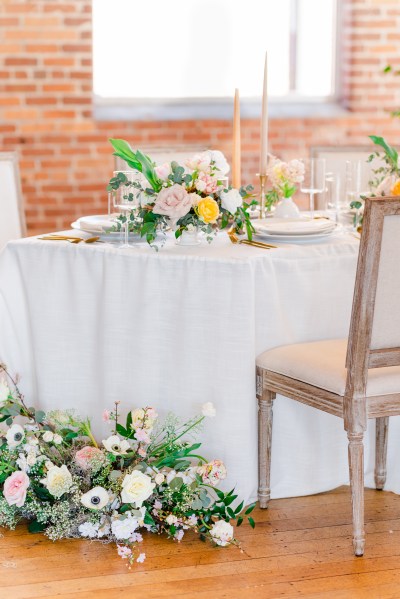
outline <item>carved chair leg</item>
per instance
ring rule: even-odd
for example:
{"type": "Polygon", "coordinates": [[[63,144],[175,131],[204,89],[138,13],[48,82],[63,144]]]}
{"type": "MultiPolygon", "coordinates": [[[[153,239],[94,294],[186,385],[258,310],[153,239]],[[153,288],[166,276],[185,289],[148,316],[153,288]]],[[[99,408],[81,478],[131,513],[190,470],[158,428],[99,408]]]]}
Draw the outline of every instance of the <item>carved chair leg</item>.
{"type": "Polygon", "coordinates": [[[348,437],[349,443],[348,448],[350,479],[352,506],[353,534],[353,545],[355,556],[362,556],[364,553],[365,542],[364,521],[364,456],[363,433],[356,433],[348,432],[348,437]]]}
{"type": "Polygon", "coordinates": [[[273,414],[272,411],[273,400],[276,393],[258,388],[257,391],[257,396],[259,407],[258,419],[259,441],[258,453],[259,467],[259,482],[258,495],[260,508],[267,508],[270,498],[270,481],[271,459],[272,425],[273,414]]]}
{"type": "Polygon", "coordinates": [[[387,451],[388,435],[389,417],[381,417],[376,419],[376,443],[375,466],[375,485],[377,490],[383,490],[386,479],[386,474],[387,472],[386,467],[387,451]]]}

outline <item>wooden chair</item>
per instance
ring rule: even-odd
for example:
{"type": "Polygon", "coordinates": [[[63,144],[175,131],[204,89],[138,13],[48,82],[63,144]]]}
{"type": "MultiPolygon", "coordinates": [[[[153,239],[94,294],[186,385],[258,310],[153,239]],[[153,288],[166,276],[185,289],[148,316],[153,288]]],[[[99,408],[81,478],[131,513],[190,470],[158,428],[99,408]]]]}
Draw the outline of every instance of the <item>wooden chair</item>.
{"type": "Polygon", "coordinates": [[[257,358],[256,379],[259,410],[259,507],[267,508],[270,497],[270,474],[273,401],[277,393],[305,404],[343,418],[348,438],[348,452],[352,503],[353,543],[355,555],[363,556],[365,543],[364,522],[364,495],[363,438],[368,418],[376,418],[376,444],[375,483],[377,489],[383,489],[386,477],[386,460],[389,416],[400,414],[400,313],[399,309],[400,291],[400,198],[379,198],[366,199],[355,287],[349,338],[344,340],[339,339],[283,346],[265,352],[257,358]]]}

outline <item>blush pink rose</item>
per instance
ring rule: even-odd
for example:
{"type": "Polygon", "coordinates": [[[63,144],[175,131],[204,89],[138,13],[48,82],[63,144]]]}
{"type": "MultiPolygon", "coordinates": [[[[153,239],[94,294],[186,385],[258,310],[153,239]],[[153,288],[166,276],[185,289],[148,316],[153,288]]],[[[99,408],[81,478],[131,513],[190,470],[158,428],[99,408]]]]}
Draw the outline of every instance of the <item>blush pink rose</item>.
{"type": "Polygon", "coordinates": [[[167,181],[168,177],[171,173],[171,168],[169,163],[164,163],[164,164],[156,166],[154,170],[155,170],[157,177],[163,181],[167,181]]]}
{"type": "Polygon", "coordinates": [[[171,219],[176,220],[186,215],[190,210],[192,206],[192,199],[184,188],[177,184],[175,184],[170,187],[162,189],[158,195],[154,205],[153,212],[156,214],[165,215],[171,219]]]}
{"type": "Polygon", "coordinates": [[[6,500],[9,505],[14,505],[17,507],[22,507],[25,502],[27,490],[29,486],[30,482],[28,475],[24,472],[20,471],[16,471],[6,479],[4,483],[3,494],[6,500]]]}

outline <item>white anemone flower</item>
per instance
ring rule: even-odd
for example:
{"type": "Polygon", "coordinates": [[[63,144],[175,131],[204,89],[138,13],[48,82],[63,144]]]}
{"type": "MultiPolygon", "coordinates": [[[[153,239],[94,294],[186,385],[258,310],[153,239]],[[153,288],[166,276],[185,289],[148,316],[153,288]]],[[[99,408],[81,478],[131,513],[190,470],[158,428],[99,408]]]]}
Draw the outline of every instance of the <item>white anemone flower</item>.
{"type": "Polygon", "coordinates": [[[14,424],[7,430],[6,437],[8,446],[12,449],[20,445],[23,441],[25,437],[25,432],[22,426],[18,424],[14,424]]]}
{"type": "Polygon", "coordinates": [[[100,510],[105,507],[108,503],[110,498],[108,492],[102,487],[98,486],[93,488],[81,496],[81,502],[86,508],[96,510],[100,510]]]}
{"type": "Polygon", "coordinates": [[[102,441],[104,447],[110,452],[116,455],[126,454],[130,447],[130,443],[126,440],[121,440],[118,435],[113,435],[102,441]]]}

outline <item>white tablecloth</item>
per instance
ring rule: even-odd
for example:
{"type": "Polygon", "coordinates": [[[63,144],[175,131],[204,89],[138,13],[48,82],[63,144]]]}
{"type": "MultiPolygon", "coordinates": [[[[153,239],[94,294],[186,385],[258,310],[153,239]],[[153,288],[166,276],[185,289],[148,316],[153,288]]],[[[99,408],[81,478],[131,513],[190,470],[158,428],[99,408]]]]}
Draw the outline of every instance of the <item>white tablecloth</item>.
{"type": "MultiPolygon", "coordinates": [[[[219,457],[227,463],[230,482],[245,499],[255,498],[257,485],[257,415],[254,378],[255,356],[264,350],[278,345],[347,335],[359,242],[349,235],[311,245],[284,245],[272,251],[232,245],[223,234],[211,245],[187,248],[177,247],[172,240],[158,253],[143,244],[135,250],[121,250],[106,244],[89,245],[42,241],[32,238],[9,243],[0,257],[0,358],[22,375],[22,387],[29,403],[45,408],[70,407],[92,416],[99,437],[104,431],[100,412],[119,399],[126,410],[135,406],[154,405],[162,416],[171,410],[186,418],[198,412],[203,401],[215,402],[218,417],[206,421],[203,451],[210,458],[219,457]]],[[[347,483],[347,440],[341,420],[278,396],[275,402],[272,457],[272,497],[280,497],[316,493],[347,483]]],[[[398,418],[392,418],[389,446],[388,488],[400,492],[400,474],[396,469],[398,418]]],[[[373,486],[373,425],[366,438],[366,483],[373,486]]]]}

